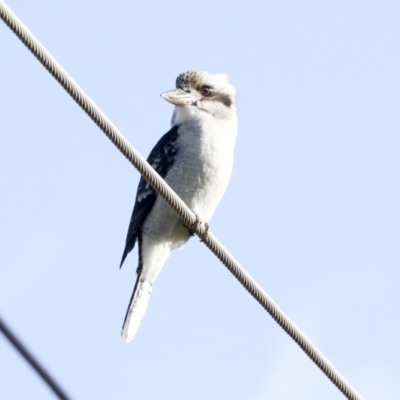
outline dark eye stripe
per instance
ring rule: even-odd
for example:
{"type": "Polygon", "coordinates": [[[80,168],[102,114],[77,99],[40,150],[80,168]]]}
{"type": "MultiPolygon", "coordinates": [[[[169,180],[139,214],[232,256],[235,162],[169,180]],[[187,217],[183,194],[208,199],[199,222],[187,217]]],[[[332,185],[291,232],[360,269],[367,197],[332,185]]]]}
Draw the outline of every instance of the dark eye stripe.
{"type": "Polygon", "coordinates": [[[232,104],[232,101],[229,95],[226,94],[216,93],[212,96],[213,98],[213,100],[219,101],[227,107],[229,108],[232,104]]]}
{"type": "Polygon", "coordinates": [[[216,92],[212,86],[204,85],[200,87],[197,87],[197,89],[201,94],[205,88],[206,89],[212,90],[210,95],[205,95],[203,94],[207,99],[220,102],[229,108],[233,104],[232,100],[230,96],[226,94],[216,92]]]}

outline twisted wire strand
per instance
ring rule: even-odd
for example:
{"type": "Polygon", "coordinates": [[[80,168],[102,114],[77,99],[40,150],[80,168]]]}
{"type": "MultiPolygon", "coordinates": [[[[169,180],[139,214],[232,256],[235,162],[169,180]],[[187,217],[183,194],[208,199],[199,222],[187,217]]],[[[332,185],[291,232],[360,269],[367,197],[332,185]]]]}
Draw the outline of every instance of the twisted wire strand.
{"type": "Polygon", "coordinates": [[[261,287],[255,281],[239,263],[206,227],[155,171],[127,140],[117,128],[84,92],[24,25],[13,13],[2,0],[0,0],[0,17],[20,39],[25,45],[62,86],[96,124],[154,188],[176,212],[186,226],[190,227],[202,240],[205,244],[284,330],[304,351],[333,383],[349,400],[362,400],[361,396],[352,386],[333,366],[306,336],[290,319],[261,287]]]}

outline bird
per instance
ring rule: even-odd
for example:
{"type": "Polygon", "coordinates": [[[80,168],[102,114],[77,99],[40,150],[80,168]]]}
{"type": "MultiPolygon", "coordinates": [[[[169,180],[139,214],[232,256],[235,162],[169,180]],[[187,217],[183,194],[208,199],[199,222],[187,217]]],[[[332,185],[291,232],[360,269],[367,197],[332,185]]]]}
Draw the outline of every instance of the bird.
{"type": "MultiPolygon", "coordinates": [[[[226,74],[213,74],[205,71],[192,69],[177,75],[175,89],[162,93],[162,97],[174,106],[170,130],[160,138],[148,156],[147,161],[181,198],[200,220],[205,222],[207,226],[230,181],[233,166],[235,145],[238,128],[236,105],[236,90],[226,74]]],[[[174,249],[181,248],[194,233],[183,223],[174,211],[142,176],[138,186],[135,203],[130,221],[120,267],[138,242],[138,258],[137,277],[122,328],[122,338],[129,343],[135,336],[148,306],[154,283],[165,263],[174,249]]]]}

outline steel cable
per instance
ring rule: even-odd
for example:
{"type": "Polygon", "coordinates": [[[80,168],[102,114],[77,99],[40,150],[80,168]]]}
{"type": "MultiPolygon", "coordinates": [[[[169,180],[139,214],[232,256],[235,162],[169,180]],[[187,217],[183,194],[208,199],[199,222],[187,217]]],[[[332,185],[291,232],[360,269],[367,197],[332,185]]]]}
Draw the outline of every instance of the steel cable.
{"type": "Polygon", "coordinates": [[[361,396],[352,386],[333,366],[306,336],[290,319],[261,287],[255,281],[239,263],[206,227],[155,171],[127,140],[116,127],[84,92],[24,25],[13,13],[2,0],[0,0],[0,17],[79,105],[144,177],[177,213],[185,225],[193,229],[206,245],[241,283],[246,289],[285,331],[303,350],[346,397],[353,400],[361,400],[361,396]]]}

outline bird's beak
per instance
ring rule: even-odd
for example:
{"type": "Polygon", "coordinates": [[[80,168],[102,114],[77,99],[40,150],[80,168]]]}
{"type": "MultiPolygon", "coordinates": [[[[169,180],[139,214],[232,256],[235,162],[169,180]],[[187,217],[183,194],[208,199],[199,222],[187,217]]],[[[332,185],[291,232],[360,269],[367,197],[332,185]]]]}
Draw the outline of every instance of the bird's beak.
{"type": "Polygon", "coordinates": [[[178,89],[171,90],[163,93],[161,95],[164,99],[173,104],[177,106],[194,105],[198,99],[194,94],[190,93],[178,88],[178,89]]]}

